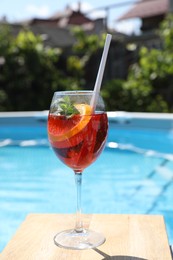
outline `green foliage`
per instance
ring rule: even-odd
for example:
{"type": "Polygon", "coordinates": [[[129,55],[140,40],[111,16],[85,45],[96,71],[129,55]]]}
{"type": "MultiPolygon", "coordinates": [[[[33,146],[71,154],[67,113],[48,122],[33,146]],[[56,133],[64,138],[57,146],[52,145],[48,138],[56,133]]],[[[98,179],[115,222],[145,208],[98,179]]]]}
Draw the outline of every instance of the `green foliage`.
{"type": "Polygon", "coordinates": [[[95,81],[95,79],[97,71],[97,66],[98,59],[95,59],[95,55],[97,55],[98,51],[103,49],[105,39],[106,35],[102,34],[104,35],[99,36],[94,34],[95,35],[89,35],[85,33],[82,29],[78,27],[73,27],[72,32],[76,40],[76,41],[72,49],[72,53],[71,54],[67,59],[67,72],[74,78],[75,78],[81,88],[90,88],[90,86],[94,87],[93,76],[95,81]],[[93,62],[93,57],[94,59],[94,65],[93,62]]]}
{"type": "Polygon", "coordinates": [[[86,35],[83,31],[76,27],[73,32],[76,38],[76,42],[71,51],[71,56],[62,50],[45,47],[41,37],[34,35],[31,31],[25,30],[22,31],[15,37],[11,34],[10,27],[2,26],[0,28],[0,87],[0,111],[39,110],[48,109],[54,91],[63,90],[75,90],[85,88],[87,79],[85,74],[87,65],[89,68],[90,66],[89,62],[93,54],[97,52],[98,48],[102,48],[104,43],[104,37],[99,37],[95,35],[86,35]]]}
{"type": "Polygon", "coordinates": [[[109,109],[114,110],[138,111],[145,112],[173,112],[173,44],[172,46],[173,38],[173,16],[169,15],[163,22],[160,27],[159,34],[162,41],[162,49],[149,49],[145,47],[142,47],[139,52],[139,59],[137,63],[132,66],[129,71],[127,80],[123,82],[117,80],[109,82],[105,85],[104,95],[109,97],[107,101],[109,109]]]}
{"type": "Polygon", "coordinates": [[[165,50],[167,49],[169,51],[173,50],[172,42],[173,36],[173,15],[171,14],[170,13],[162,23],[160,27],[159,34],[163,41],[163,45],[165,50]]]}
{"type": "Polygon", "coordinates": [[[83,64],[81,59],[77,56],[72,55],[68,57],[67,62],[67,71],[74,77],[78,79],[80,79],[83,75],[84,64],[83,64]]]}
{"type": "Polygon", "coordinates": [[[35,35],[29,31],[21,31],[16,38],[11,35],[9,28],[1,27],[0,30],[0,92],[0,111],[39,110],[44,110],[49,108],[53,93],[58,90],[67,90],[77,89],[76,81],[70,77],[64,77],[64,72],[57,68],[57,64],[61,51],[58,49],[49,48],[44,46],[41,37],[35,35]]]}
{"type": "Polygon", "coordinates": [[[89,56],[94,53],[98,51],[99,48],[103,48],[106,35],[104,34],[102,34],[99,38],[99,36],[95,34],[91,35],[87,35],[80,27],[74,27],[72,31],[77,41],[74,46],[73,49],[76,53],[84,55],[89,55],[89,56]]]}
{"type": "Polygon", "coordinates": [[[139,56],[140,57],[139,62],[136,66],[136,68],[133,67],[130,72],[128,80],[129,80],[128,84],[133,84],[134,80],[136,82],[138,90],[142,92],[148,88],[148,94],[146,97],[149,101],[146,105],[146,111],[167,112],[173,112],[173,51],[172,53],[173,48],[172,44],[173,40],[173,16],[169,15],[163,22],[160,27],[159,34],[162,41],[162,49],[152,49],[150,50],[146,48],[142,48],[140,51],[139,56]]]}
{"type": "Polygon", "coordinates": [[[53,105],[51,109],[51,112],[54,114],[61,115],[66,117],[69,118],[75,114],[79,114],[79,111],[78,110],[74,105],[70,99],[69,96],[64,96],[64,97],[54,102],[53,105]]]}
{"type": "Polygon", "coordinates": [[[129,95],[130,93],[124,89],[124,81],[122,80],[118,80],[114,79],[110,81],[106,82],[102,89],[102,95],[106,105],[106,110],[110,111],[121,110],[126,110],[126,108],[124,108],[124,104],[130,106],[130,105],[129,101],[131,100],[129,95]]]}
{"type": "MultiPolygon", "coordinates": [[[[105,35],[100,36],[94,35],[88,35],[78,27],[73,28],[73,34],[76,40],[70,54],[62,50],[45,47],[40,36],[35,36],[31,31],[23,31],[19,33],[17,37],[13,37],[9,26],[0,26],[0,111],[21,110],[37,110],[48,109],[54,91],[61,90],[71,90],[89,88],[93,88],[100,60],[97,55],[101,53],[104,45],[105,35]]],[[[102,93],[106,103],[107,110],[120,110],[150,112],[173,112],[173,106],[173,16],[169,15],[162,24],[158,32],[162,41],[162,49],[149,49],[143,46],[139,52],[138,62],[129,69],[127,80],[114,79],[106,82],[102,88],[102,93]]]]}
{"type": "Polygon", "coordinates": [[[4,26],[0,26],[0,56],[3,57],[1,56],[2,54],[5,55],[7,54],[10,47],[11,41],[12,41],[12,37],[11,33],[10,28],[8,25],[2,25],[4,26]]]}

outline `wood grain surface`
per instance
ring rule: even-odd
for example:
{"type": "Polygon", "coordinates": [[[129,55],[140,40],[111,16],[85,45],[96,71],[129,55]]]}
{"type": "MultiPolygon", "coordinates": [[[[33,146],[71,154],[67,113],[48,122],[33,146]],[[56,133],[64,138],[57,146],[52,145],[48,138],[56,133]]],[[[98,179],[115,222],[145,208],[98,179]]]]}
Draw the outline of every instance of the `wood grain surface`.
{"type": "Polygon", "coordinates": [[[73,228],[75,217],[73,214],[29,214],[12,239],[8,244],[0,255],[0,259],[5,260],[79,260],[104,260],[108,259],[119,260],[172,260],[163,217],[156,215],[126,215],[102,214],[84,215],[84,226],[96,231],[101,232],[106,236],[106,242],[98,248],[86,250],[69,250],[60,248],[55,245],[53,241],[53,238],[56,233],[65,229],[73,228]]]}

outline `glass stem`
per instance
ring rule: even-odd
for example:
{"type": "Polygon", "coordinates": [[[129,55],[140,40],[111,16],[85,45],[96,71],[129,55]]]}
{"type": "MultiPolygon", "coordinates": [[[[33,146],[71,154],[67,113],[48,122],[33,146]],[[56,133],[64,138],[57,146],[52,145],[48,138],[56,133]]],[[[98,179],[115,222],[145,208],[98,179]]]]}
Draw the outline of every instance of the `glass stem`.
{"type": "Polygon", "coordinates": [[[76,218],[76,222],[75,231],[79,233],[83,232],[83,225],[82,218],[81,201],[81,194],[82,178],[82,172],[76,171],[75,172],[75,180],[76,184],[77,198],[77,203],[76,218]]]}

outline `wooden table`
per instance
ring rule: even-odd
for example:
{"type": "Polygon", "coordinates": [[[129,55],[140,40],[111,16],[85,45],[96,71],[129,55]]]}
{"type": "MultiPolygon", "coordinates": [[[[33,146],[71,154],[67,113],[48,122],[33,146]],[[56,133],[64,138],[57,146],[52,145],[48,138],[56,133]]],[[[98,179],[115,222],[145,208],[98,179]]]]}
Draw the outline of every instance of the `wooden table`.
{"type": "Polygon", "coordinates": [[[75,218],[74,215],[60,214],[30,214],[22,224],[16,234],[0,255],[0,260],[67,260],[95,260],[99,259],[128,260],[172,260],[163,217],[154,215],[126,215],[102,214],[84,215],[84,223],[85,227],[89,227],[94,230],[104,233],[106,237],[106,242],[101,246],[95,249],[83,250],[69,250],[60,248],[54,245],[53,238],[56,233],[62,230],[73,227],[75,218]]]}

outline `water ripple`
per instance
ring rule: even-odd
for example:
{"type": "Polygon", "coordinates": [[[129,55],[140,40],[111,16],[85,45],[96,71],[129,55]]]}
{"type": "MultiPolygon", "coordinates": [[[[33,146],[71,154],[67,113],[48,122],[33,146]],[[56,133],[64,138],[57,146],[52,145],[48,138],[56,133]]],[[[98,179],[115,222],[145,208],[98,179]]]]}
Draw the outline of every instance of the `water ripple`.
{"type": "Polygon", "coordinates": [[[106,146],[107,148],[114,149],[124,150],[129,151],[140,154],[144,154],[145,156],[156,157],[163,158],[168,160],[173,161],[173,155],[168,153],[161,153],[157,151],[148,149],[143,149],[135,146],[131,144],[124,144],[113,142],[108,142],[106,146]]]}
{"type": "Polygon", "coordinates": [[[49,143],[47,139],[39,139],[23,140],[17,140],[7,139],[3,139],[5,140],[0,140],[0,147],[11,146],[20,146],[24,147],[33,146],[49,146],[49,143]]]}

